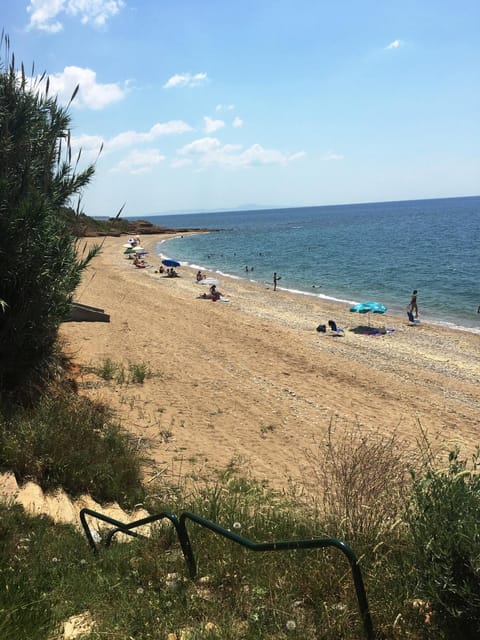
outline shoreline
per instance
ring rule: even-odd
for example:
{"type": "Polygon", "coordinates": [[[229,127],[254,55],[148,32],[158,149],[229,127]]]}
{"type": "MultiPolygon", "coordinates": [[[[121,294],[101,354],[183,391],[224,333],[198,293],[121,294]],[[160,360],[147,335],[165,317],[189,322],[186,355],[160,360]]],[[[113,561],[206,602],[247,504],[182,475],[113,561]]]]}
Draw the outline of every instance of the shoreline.
{"type": "Polygon", "coordinates": [[[141,241],[154,268],[136,270],[122,253],[123,238],[106,238],[101,255],[89,267],[78,290],[76,301],[103,308],[111,317],[111,323],[65,323],[60,332],[76,362],[88,368],[109,358],[114,362],[147,363],[154,375],[142,385],[121,386],[92,379],[86,370],[80,381],[81,392],[108,403],[118,414],[124,426],[151,445],[150,455],[162,469],[173,477],[192,472],[210,474],[234,461],[254,476],[284,490],[292,484],[307,486],[310,475],[305,452],[323,444],[331,426],[340,433],[354,427],[366,435],[397,433],[406,446],[415,448],[423,430],[435,447],[452,448],[459,444],[464,455],[469,455],[480,441],[480,400],[477,387],[480,380],[479,335],[422,322],[418,327],[409,327],[406,318],[373,315],[369,328],[384,325],[395,329],[388,335],[368,335],[368,318],[351,313],[341,303],[269,288],[245,280],[222,277],[219,288],[231,301],[225,304],[197,299],[200,288],[195,282],[195,268],[181,266],[179,278],[165,278],[154,272],[161,262],[152,250],[164,236],[144,236],[141,241]],[[315,328],[331,319],[346,330],[344,337],[316,333],[315,328]]]}
{"type": "MultiPolygon", "coordinates": [[[[480,335],[480,315],[477,323],[469,317],[440,319],[435,313],[431,314],[422,310],[421,317],[423,321],[433,325],[453,330],[465,331],[474,334],[480,335]],[[463,322],[472,322],[471,326],[464,324],[460,324],[463,322]]],[[[180,260],[185,268],[200,269],[221,277],[244,280],[260,287],[267,288],[269,284],[268,280],[257,280],[248,278],[242,274],[230,273],[227,271],[223,271],[221,267],[212,269],[196,263],[184,260],[180,260]]],[[[302,295],[317,298],[321,301],[330,302],[341,305],[346,305],[351,306],[361,301],[320,293],[312,292],[304,288],[287,288],[279,285],[277,289],[296,295],[302,295]]],[[[398,318],[406,318],[406,313],[403,307],[398,304],[388,306],[389,315],[398,318]]],[[[200,232],[194,231],[189,233],[181,232],[173,234],[168,238],[160,241],[159,245],[176,238],[188,235],[196,235],[199,233],[210,233],[204,230],[200,232]]],[[[405,303],[404,308],[408,307],[405,303]]]]}

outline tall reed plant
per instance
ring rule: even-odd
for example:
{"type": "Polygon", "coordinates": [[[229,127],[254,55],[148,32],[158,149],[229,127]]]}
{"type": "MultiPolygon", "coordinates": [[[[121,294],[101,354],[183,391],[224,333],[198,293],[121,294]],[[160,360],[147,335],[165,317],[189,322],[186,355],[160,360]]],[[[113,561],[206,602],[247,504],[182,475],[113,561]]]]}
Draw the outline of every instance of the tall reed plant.
{"type": "Polygon", "coordinates": [[[98,249],[87,250],[80,256],[61,209],[78,197],[91,180],[94,172],[93,164],[79,172],[78,167],[79,156],[73,162],[70,141],[70,118],[67,108],[60,106],[56,97],[49,95],[49,81],[45,73],[39,77],[27,77],[23,65],[16,67],[14,55],[10,53],[10,42],[8,36],[0,38],[0,47],[4,52],[0,57],[0,299],[6,303],[0,316],[0,393],[33,391],[41,381],[50,376],[55,359],[55,344],[59,325],[68,315],[73,294],[80,281],[81,274],[98,249]]]}

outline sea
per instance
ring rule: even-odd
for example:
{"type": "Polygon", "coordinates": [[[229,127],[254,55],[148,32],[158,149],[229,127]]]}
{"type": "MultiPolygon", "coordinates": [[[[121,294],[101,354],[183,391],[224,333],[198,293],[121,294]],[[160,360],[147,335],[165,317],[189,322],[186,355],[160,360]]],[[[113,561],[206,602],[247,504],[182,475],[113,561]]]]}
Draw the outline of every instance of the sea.
{"type": "Polygon", "coordinates": [[[351,305],[356,302],[379,301],[388,307],[388,312],[396,316],[405,315],[412,292],[416,288],[420,320],[480,333],[480,196],[358,204],[149,216],[138,216],[155,224],[177,229],[209,229],[211,233],[180,236],[156,245],[157,253],[177,260],[183,264],[213,272],[219,277],[245,278],[265,286],[272,286],[274,271],[281,277],[277,287],[299,295],[307,295],[351,305]]]}

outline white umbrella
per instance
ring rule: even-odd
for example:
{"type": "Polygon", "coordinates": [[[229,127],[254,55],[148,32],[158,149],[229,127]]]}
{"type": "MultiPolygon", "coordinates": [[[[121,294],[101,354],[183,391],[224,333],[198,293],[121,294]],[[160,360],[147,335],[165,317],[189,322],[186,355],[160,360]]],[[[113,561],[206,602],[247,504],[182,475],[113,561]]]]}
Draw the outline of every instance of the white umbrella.
{"type": "Polygon", "coordinates": [[[132,244],[130,243],[124,243],[122,246],[126,248],[131,248],[132,246],[132,244]]]}
{"type": "Polygon", "coordinates": [[[146,250],[143,247],[139,246],[135,246],[134,249],[135,252],[142,252],[146,250]]]}

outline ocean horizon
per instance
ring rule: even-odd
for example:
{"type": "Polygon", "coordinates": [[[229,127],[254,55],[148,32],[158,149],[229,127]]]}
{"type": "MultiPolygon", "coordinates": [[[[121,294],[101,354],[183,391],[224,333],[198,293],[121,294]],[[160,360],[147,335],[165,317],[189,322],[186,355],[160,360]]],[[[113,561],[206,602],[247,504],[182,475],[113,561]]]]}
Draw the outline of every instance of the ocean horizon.
{"type": "MultiPolygon", "coordinates": [[[[480,256],[478,244],[480,237],[480,196],[392,202],[250,210],[168,215],[138,216],[155,224],[175,229],[213,229],[213,233],[181,236],[157,244],[156,253],[175,259],[188,266],[213,272],[219,277],[244,278],[271,288],[274,271],[281,277],[277,287],[299,295],[309,295],[349,305],[366,300],[375,300],[387,305],[389,314],[404,316],[413,290],[418,290],[419,319],[456,328],[480,333],[480,256]]],[[[222,288],[229,290],[226,278],[222,288]]]]}

